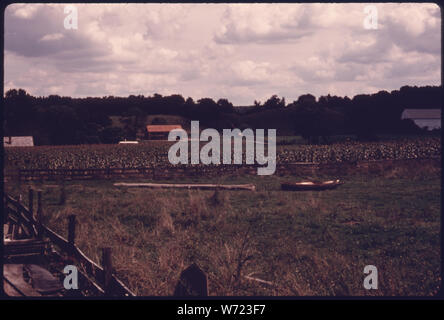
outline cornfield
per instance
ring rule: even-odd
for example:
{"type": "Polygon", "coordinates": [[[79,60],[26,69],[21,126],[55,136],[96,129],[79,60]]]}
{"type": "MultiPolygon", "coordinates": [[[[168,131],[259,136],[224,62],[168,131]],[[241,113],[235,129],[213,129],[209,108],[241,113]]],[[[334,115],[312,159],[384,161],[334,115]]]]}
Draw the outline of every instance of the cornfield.
{"type": "MultiPolygon", "coordinates": [[[[63,146],[48,146],[5,148],[4,157],[4,166],[6,170],[15,169],[49,169],[136,168],[158,166],[169,166],[168,155],[169,143],[147,143],[136,145],[85,145],[63,146]]],[[[329,145],[305,145],[277,146],[277,163],[310,162],[328,163],[347,162],[390,159],[395,160],[421,159],[441,157],[441,139],[434,137],[408,139],[397,141],[375,142],[356,142],[340,143],[329,145]]]]}

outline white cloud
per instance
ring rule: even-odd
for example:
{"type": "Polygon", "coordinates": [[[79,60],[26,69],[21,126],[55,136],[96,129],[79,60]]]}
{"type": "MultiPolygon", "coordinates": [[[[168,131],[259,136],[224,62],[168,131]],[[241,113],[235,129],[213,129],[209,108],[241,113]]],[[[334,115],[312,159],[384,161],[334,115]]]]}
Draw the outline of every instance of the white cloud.
{"type": "Polygon", "coordinates": [[[38,4],[12,4],[8,6],[8,10],[12,10],[14,15],[19,18],[24,19],[28,19],[32,18],[34,14],[37,10],[40,5],[38,4]]]}
{"type": "Polygon", "coordinates": [[[269,72],[270,64],[266,62],[256,63],[250,60],[245,60],[243,61],[237,61],[233,63],[230,70],[236,78],[240,83],[248,84],[261,83],[266,82],[270,75],[269,72]]]}
{"type": "Polygon", "coordinates": [[[52,34],[48,34],[39,39],[42,41],[54,41],[62,39],[65,36],[61,33],[54,33],[52,34]]]}
{"type": "Polygon", "coordinates": [[[245,43],[256,42],[261,43],[278,42],[284,40],[290,40],[299,39],[309,34],[306,24],[310,21],[309,15],[305,13],[306,8],[302,5],[294,4],[282,4],[278,5],[272,4],[234,4],[227,6],[221,23],[223,23],[215,37],[215,41],[219,43],[245,43]]]}
{"type": "Polygon", "coordinates": [[[54,94],[79,96],[126,95],[130,94],[177,93],[197,99],[202,97],[227,98],[235,104],[250,104],[255,100],[265,101],[273,94],[284,95],[287,101],[296,100],[299,95],[309,92],[315,95],[333,94],[351,96],[358,93],[383,89],[390,90],[406,85],[440,84],[440,9],[434,4],[375,4],[378,10],[378,30],[364,30],[363,25],[365,4],[77,4],[79,18],[77,30],[65,30],[63,26],[65,16],[62,4],[16,4],[8,6],[5,12],[5,88],[21,87],[36,95],[54,94]]]}

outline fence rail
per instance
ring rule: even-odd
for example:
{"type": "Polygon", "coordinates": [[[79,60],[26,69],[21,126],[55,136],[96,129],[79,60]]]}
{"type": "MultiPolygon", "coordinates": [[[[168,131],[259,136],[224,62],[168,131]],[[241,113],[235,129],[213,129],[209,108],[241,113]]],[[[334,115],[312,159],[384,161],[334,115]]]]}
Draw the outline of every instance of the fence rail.
{"type": "MultiPolygon", "coordinates": [[[[4,172],[4,178],[6,181],[11,180],[29,181],[36,180],[44,181],[45,180],[77,180],[100,179],[131,178],[141,178],[157,180],[186,177],[192,177],[205,176],[212,177],[227,174],[235,175],[242,174],[249,174],[256,175],[260,165],[210,165],[206,166],[200,165],[167,166],[114,168],[61,169],[19,169],[14,172],[8,171],[4,172]]],[[[441,166],[441,157],[435,158],[414,159],[392,160],[378,160],[346,162],[326,163],[305,163],[301,162],[291,163],[281,163],[276,165],[276,174],[280,175],[291,174],[295,174],[314,173],[318,171],[338,171],[342,169],[348,169],[364,171],[372,170],[372,168],[386,169],[394,165],[418,163],[424,164],[429,163],[434,165],[441,166]]]]}

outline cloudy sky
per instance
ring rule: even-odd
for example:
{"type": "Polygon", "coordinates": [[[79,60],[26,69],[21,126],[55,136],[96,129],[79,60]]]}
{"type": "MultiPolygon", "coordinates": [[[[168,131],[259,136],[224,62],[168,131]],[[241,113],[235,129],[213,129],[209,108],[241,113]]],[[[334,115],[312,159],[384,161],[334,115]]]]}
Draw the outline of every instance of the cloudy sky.
{"type": "Polygon", "coordinates": [[[331,94],[351,97],[355,94],[397,89],[404,85],[439,85],[441,78],[441,18],[439,6],[432,4],[385,4],[375,4],[377,11],[377,29],[364,28],[365,21],[370,22],[367,4],[77,4],[78,29],[65,29],[64,21],[68,14],[63,12],[66,5],[42,4],[14,4],[7,7],[5,14],[5,91],[11,88],[23,88],[32,95],[43,96],[54,94],[78,97],[141,94],[147,96],[156,93],[167,95],[176,93],[196,99],[207,97],[215,99],[227,98],[236,105],[251,105],[255,99],[263,102],[273,94],[285,97],[287,102],[295,101],[301,94],[310,93],[316,96],[331,94]]]}

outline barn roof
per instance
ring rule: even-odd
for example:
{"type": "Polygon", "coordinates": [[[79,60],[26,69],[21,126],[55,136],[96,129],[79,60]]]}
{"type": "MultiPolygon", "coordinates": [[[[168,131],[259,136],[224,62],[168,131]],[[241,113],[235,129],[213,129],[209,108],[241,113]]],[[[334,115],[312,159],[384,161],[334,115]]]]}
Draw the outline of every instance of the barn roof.
{"type": "Polygon", "coordinates": [[[8,136],[3,138],[4,146],[5,147],[19,147],[34,146],[33,137],[31,136],[12,136],[10,137],[8,136]]]}
{"type": "Polygon", "coordinates": [[[440,119],[441,117],[441,109],[405,109],[402,114],[402,119],[440,119]]]}
{"type": "Polygon", "coordinates": [[[180,125],[147,125],[146,127],[148,132],[168,132],[175,129],[182,129],[182,126],[180,125]]]}

